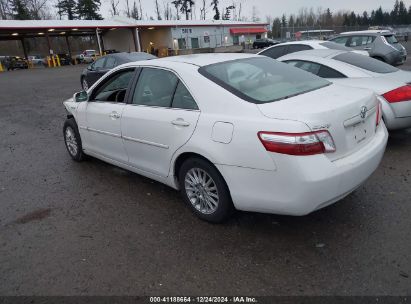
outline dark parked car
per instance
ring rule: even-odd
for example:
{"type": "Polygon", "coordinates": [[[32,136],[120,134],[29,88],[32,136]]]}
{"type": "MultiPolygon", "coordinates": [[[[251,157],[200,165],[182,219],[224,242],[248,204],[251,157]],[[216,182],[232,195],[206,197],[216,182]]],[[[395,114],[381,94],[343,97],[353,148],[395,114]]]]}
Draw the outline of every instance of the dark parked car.
{"type": "Polygon", "coordinates": [[[258,39],[253,42],[253,48],[256,49],[264,48],[278,44],[279,44],[279,41],[277,41],[270,39],[266,38],[264,39],[258,39]]]}
{"type": "Polygon", "coordinates": [[[71,65],[72,63],[72,59],[69,54],[58,54],[60,62],[60,65],[64,66],[67,65],[71,65]]]}
{"type": "Polygon", "coordinates": [[[127,53],[116,53],[107,55],[97,60],[84,69],[81,75],[81,84],[84,90],[86,90],[91,86],[101,77],[107,72],[113,68],[119,65],[130,62],[147,60],[158,58],[150,54],[142,52],[137,52],[127,53]]]}
{"type": "Polygon", "coordinates": [[[28,69],[28,64],[26,60],[20,57],[16,56],[11,56],[13,57],[8,57],[6,61],[6,66],[8,71],[18,69],[28,69]]]}

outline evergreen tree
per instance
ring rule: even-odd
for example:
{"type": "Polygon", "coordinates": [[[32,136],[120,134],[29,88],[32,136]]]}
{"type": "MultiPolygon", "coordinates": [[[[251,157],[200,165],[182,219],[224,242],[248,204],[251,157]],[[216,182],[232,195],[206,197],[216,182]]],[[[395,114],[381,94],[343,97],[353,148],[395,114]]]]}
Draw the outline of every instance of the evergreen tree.
{"type": "Polygon", "coordinates": [[[405,5],[403,1],[400,1],[399,4],[399,8],[397,24],[404,25],[408,23],[408,13],[405,5]]]}
{"type": "Polygon", "coordinates": [[[101,5],[100,0],[79,0],[77,6],[77,10],[79,18],[79,19],[94,20],[103,20],[102,16],[98,13],[100,6],[101,5]]]}
{"type": "Polygon", "coordinates": [[[58,8],[58,13],[60,16],[65,15],[67,15],[68,20],[73,20],[77,18],[77,5],[76,0],[60,0],[56,6],[57,10],[58,8]]]}
{"type": "Polygon", "coordinates": [[[220,20],[220,13],[218,8],[219,2],[219,0],[212,0],[211,5],[212,6],[214,11],[215,11],[214,20],[220,20]]]}
{"type": "Polygon", "coordinates": [[[287,19],[285,14],[283,14],[281,20],[281,25],[283,28],[287,27],[287,19]]]}
{"type": "Polygon", "coordinates": [[[31,13],[27,7],[27,3],[23,0],[11,0],[10,5],[13,19],[16,20],[28,20],[32,19],[31,13]]]}

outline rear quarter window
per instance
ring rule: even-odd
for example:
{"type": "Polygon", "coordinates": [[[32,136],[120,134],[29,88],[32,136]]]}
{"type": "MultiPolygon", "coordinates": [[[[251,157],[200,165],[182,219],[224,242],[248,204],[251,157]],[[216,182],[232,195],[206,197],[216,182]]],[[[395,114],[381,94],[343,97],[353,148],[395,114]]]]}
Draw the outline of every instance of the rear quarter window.
{"type": "Polygon", "coordinates": [[[333,59],[346,63],[350,64],[359,68],[370,71],[376,73],[384,74],[391,73],[398,71],[398,69],[390,65],[375,59],[362,55],[350,52],[352,53],[343,53],[333,57],[333,59]]]}

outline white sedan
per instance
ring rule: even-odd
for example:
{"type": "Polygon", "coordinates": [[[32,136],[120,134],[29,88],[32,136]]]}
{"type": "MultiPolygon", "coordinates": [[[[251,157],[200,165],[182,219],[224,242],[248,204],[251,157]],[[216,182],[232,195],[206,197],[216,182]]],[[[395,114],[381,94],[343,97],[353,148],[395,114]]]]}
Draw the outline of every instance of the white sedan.
{"type": "Polygon", "coordinates": [[[89,155],[145,176],[180,190],[185,201],[196,215],[207,221],[220,222],[227,218],[234,209],[292,215],[304,215],[340,200],[364,183],[378,166],[385,150],[388,135],[380,115],[380,105],[372,91],[360,89],[348,90],[304,71],[262,56],[239,54],[202,54],[130,63],[117,67],[104,76],[86,92],[76,93],[73,98],[64,102],[68,115],[64,127],[64,138],[68,152],[74,160],[79,161],[89,155]]]}
{"type": "Polygon", "coordinates": [[[282,43],[269,47],[259,52],[258,55],[262,55],[275,59],[285,55],[297,52],[309,50],[334,50],[351,51],[358,54],[362,55],[369,56],[368,52],[364,51],[356,50],[331,41],[315,40],[306,40],[304,41],[294,41],[282,43]]]}
{"type": "Polygon", "coordinates": [[[401,70],[388,64],[372,58],[359,55],[349,52],[330,50],[313,50],[286,55],[278,59],[279,60],[290,64],[336,83],[358,88],[365,88],[373,90],[377,95],[382,104],[384,122],[389,130],[393,130],[411,128],[411,72],[401,70]]]}

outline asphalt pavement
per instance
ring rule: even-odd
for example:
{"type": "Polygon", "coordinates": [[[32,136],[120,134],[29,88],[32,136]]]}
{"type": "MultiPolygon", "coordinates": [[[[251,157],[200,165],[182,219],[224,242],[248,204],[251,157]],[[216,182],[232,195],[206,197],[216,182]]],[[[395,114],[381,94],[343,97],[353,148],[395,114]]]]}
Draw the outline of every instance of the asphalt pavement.
{"type": "Polygon", "coordinates": [[[392,133],[381,165],[369,180],[355,192],[336,204],[305,217],[291,217],[239,212],[224,225],[208,224],[194,217],[184,205],[177,192],[161,184],[94,159],[81,163],[73,162],[66,151],[61,133],[66,114],[61,102],[80,89],[79,75],[82,66],[0,73],[0,295],[295,295],[411,295],[411,130],[392,133]]]}

